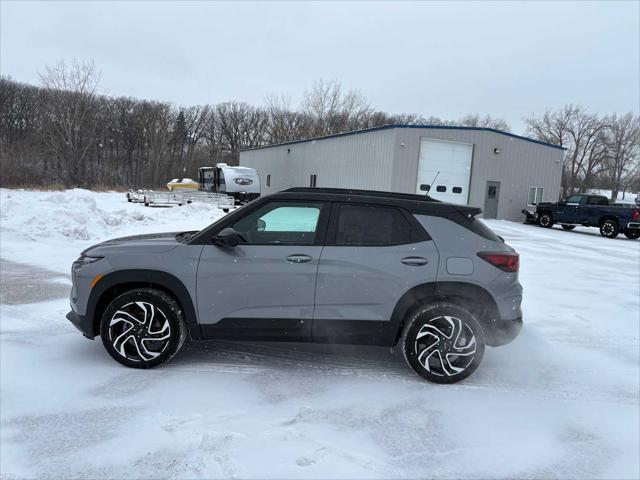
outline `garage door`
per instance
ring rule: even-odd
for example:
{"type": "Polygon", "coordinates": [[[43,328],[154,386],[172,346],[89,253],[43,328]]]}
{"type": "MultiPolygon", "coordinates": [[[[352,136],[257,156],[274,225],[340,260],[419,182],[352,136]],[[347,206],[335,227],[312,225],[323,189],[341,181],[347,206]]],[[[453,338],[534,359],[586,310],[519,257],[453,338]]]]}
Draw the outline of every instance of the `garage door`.
{"type": "Polygon", "coordinates": [[[420,189],[421,185],[432,185],[428,195],[439,200],[457,204],[468,204],[473,148],[472,144],[435,140],[423,138],[420,145],[419,164],[416,188],[416,193],[425,194],[420,189]]]}

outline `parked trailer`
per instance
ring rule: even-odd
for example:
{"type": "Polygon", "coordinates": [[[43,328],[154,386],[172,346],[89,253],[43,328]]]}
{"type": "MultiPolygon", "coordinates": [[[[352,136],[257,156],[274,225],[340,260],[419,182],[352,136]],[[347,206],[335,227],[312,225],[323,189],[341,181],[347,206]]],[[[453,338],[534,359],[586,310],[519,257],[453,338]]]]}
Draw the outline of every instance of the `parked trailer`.
{"type": "Polygon", "coordinates": [[[199,187],[201,191],[224,194],[234,197],[237,205],[243,205],[259,197],[261,192],[260,180],[255,169],[246,167],[236,166],[232,167],[224,163],[219,163],[214,167],[201,167],[198,172],[199,187]]]}
{"type": "Polygon", "coordinates": [[[175,205],[179,206],[191,203],[206,203],[218,208],[222,209],[226,212],[235,207],[235,199],[228,195],[208,192],[190,191],[164,191],[142,190],[128,190],[126,197],[129,202],[142,203],[146,206],[157,205],[161,205],[166,206],[175,205]]]}

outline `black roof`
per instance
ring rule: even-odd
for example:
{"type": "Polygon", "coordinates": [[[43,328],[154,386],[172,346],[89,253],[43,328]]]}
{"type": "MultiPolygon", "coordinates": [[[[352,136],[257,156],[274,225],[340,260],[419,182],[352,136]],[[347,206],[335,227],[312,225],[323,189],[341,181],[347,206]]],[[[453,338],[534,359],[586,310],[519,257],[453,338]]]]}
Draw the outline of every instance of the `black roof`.
{"type": "Polygon", "coordinates": [[[456,205],[439,201],[426,195],[422,195],[380,191],[351,189],[329,188],[294,187],[272,194],[269,198],[297,199],[331,201],[361,203],[401,207],[413,213],[434,214],[461,213],[465,215],[478,215],[482,209],[460,205],[456,205]]]}
{"type": "Polygon", "coordinates": [[[550,147],[562,150],[566,150],[564,146],[557,145],[515,134],[492,128],[484,127],[451,126],[437,125],[418,125],[392,124],[378,127],[345,132],[330,135],[308,138],[286,142],[278,144],[274,144],[243,149],[240,151],[246,151],[257,150],[312,141],[352,135],[356,135],[376,131],[399,128],[408,129],[414,128],[429,129],[469,130],[472,131],[485,131],[503,135],[533,143],[550,147]]]}

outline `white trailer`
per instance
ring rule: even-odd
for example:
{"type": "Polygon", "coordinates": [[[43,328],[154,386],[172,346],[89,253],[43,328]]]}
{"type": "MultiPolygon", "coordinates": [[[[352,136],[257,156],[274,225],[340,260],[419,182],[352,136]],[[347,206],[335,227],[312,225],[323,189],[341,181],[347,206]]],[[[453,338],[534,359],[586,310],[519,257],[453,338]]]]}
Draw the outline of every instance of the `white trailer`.
{"type": "Polygon", "coordinates": [[[225,194],[234,197],[237,204],[245,204],[261,195],[260,180],[255,169],[251,168],[238,166],[234,167],[229,166],[225,163],[219,163],[214,167],[200,167],[198,177],[201,191],[225,194]]]}

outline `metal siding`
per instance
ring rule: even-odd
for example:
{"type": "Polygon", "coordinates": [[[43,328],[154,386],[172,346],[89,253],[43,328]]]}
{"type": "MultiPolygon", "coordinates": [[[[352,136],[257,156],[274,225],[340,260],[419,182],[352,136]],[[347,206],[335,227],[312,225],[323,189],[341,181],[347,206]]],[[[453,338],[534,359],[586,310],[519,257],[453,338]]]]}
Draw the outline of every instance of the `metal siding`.
{"type": "Polygon", "coordinates": [[[520,212],[527,204],[528,186],[544,186],[544,201],[556,201],[560,192],[563,150],[485,131],[436,130],[428,129],[397,129],[396,166],[393,185],[395,191],[413,193],[415,188],[421,138],[428,138],[474,144],[470,186],[469,205],[484,208],[486,181],[497,181],[501,183],[497,218],[512,220],[519,220],[523,217],[520,212]],[[494,148],[501,148],[501,153],[497,156],[493,152],[494,148]]]}
{"type": "Polygon", "coordinates": [[[391,180],[393,162],[393,150],[395,130],[384,130],[365,133],[355,136],[346,136],[279,146],[263,149],[243,151],[240,155],[240,165],[255,168],[258,172],[265,194],[274,193],[285,188],[297,186],[309,186],[310,175],[317,174],[317,187],[356,188],[392,191],[391,180]],[[271,188],[266,188],[266,174],[271,174],[271,188]]]}
{"type": "Polygon", "coordinates": [[[501,182],[497,219],[521,220],[520,210],[526,207],[529,186],[544,186],[544,201],[553,201],[559,198],[563,150],[488,131],[476,130],[455,130],[420,128],[391,128],[352,135],[348,135],[240,152],[240,165],[254,167],[259,173],[264,195],[295,186],[309,186],[309,175],[317,174],[317,187],[355,188],[415,193],[420,143],[421,137],[474,144],[469,197],[469,204],[483,209],[487,181],[501,182]],[[266,187],[266,174],[271,174],[271,187],[266,187]],[[492,153],[495,147],[502,149],[499,155],[492,153]]]}

